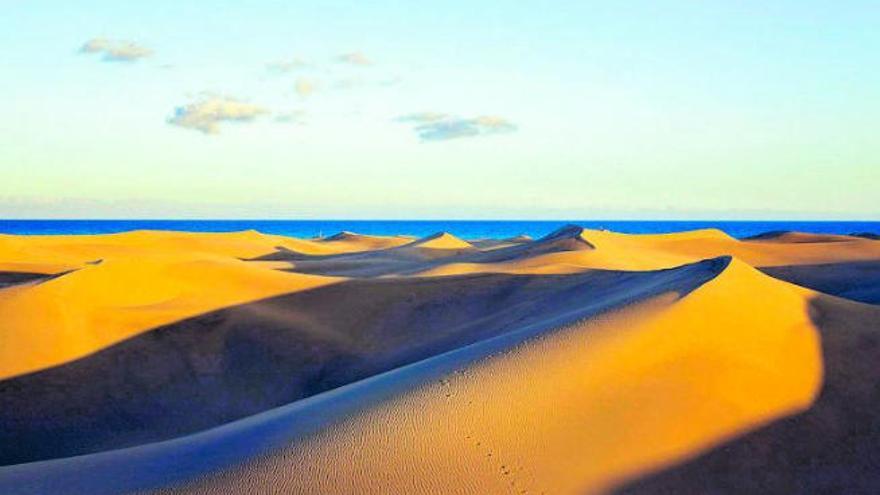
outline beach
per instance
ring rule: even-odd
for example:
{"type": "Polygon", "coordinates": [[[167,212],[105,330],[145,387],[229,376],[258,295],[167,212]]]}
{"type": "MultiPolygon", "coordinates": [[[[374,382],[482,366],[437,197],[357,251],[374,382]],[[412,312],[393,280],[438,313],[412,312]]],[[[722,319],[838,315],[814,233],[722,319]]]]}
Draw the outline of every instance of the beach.
{"type": "Polygon", "coordinates": [[[629,234],[565,224],[542,236],[463,238],[452,233],[373,235],[345,231],[321,237],[294,237],[251,230],[232,232],[133,231],[70,235],[0,235],[0,492],[12,494],[81,493],[728,493],[869,492],[880,483],[879,369],[880,351],[880,242],[868,234],[775,231],[739,238],[714,228],[651,234],[629,234]]]}

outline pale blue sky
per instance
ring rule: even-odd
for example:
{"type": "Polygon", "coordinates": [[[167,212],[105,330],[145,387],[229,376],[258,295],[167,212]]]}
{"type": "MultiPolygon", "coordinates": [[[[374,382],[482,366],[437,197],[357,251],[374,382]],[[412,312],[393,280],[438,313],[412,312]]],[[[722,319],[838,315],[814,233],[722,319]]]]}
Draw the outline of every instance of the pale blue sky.
{"type": "Polygon", "coordinates": [[[627,2],[447,1],[430,6],[411,2],[181,1],[147,2],[0,0],[0,95],[0,217],[207,218],[816,218],[880,219],[880,3],[864,1],[631,1],[627,2]],[[304,61],[286,71],[270,70],[270,63],[304,61]]]}

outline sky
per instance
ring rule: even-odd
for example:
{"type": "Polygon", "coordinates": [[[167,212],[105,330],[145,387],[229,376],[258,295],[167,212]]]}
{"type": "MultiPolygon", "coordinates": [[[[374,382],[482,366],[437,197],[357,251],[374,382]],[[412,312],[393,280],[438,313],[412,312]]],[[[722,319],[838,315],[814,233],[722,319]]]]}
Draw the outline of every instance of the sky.
{"type": "Polygon", "coordinates": [[[774,1],[443,1],[206,1],[0,0],[0,218],[159,218],[642,219],[880,219],[880,2],[780,0],[774,1]]]}

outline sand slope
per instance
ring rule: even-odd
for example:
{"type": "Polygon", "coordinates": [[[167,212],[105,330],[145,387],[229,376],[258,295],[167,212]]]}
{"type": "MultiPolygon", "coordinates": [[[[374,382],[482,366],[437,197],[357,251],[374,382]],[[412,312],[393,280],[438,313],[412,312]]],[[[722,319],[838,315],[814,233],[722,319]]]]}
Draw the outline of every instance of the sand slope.
{"type": "Polygon", "coordinates": [[[282,272],[249,265],[237,259],[201,256],[142,254],[135,257],[114,257],[35,284],[24,284],[0,290],[0,313],[3,317],[0,339],[0,378],[7,378],[59,364],[81,357],[154,327],[217,308],[331,283],[334,279],[282,272]]]}
{"type": "Polygon", "coordinates": [[[590,323],[576,325],[472,365],[360,413],[285,450],[232,471],[188,485],[186,493],[219,493],[225,490],[248,491],[265,486],[284,493],[435,493],[570,493],[602,490],[631,475],[682,459],[752,426],[807,407],[818,391],[822,372],[818,337],[807,313],[806,292],[768,279],[736,261],[721,274],[680,301],[661,298],[590,323]],[[776,309],[773,323],[763,318],[770,306],[776,309]]]}
{"type": "Polygon", "coordinates": [[[703,456],[621,487],[620,493],[832,493],[875,494],[880,483],[880,424],[877,420],[880,392],[876,384],[880,381],[880,345],[880,308],[826,296],[815,296],[810,301],[811,315],[820,332],[825,373],[822,391],[814,405],[805,411],[772,423],[715,448],[703,456]]]}
{"type": "Polygon", "coordinates": [[[880,485],[880,436],[873,425],[880,398],[874,391],[880,307],[853,301],[876,302],[880,242],[864,237],[775,233],[740,241],[714,229],[659,235],[628,235],[566,226],[543,238],[468,242],[445,232],[422,238],[364,236],[345,232],[329,238],[304,240],[247,232],[224,234],[136,232],[103,236],[0,236],[0,415],[0,493],[118,493],[149,488],[177,493],[571,493],[625,491],[674,493],[803,492],[814,488],[859,493],[880,485]]]}
{"type": "Polygon", "coordinates": [[[7,406],[0,412],[0,465],[86,453],[170,438],[212,427],[485,339],[535,325],[557,325],[630,300],[668,290],[690,290],[701,278],[688,275],[693,269],[634,273],[598,271],[562,276],[480,274],[436,279],[373,279],[343,282],[226,308],[161,327],[98,352],[80,361],[0,382],[0,395],[7,406]],[[673,288],[660,285],[673,276],[680,279],[673,288]],[[76,387],[76,394],[64,393],[76,387]]]}

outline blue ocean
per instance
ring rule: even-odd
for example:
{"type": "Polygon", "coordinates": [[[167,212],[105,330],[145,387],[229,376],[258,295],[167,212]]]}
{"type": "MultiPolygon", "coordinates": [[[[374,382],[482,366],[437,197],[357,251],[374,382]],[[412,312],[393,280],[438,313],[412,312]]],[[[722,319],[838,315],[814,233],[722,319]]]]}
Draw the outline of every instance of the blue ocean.
{"type": "Polygon", "coordinates": [[[378,235],[406,234],[420,236],[446,231],[464,239],[502,238],[525,234],[535,237],[540,237],[568,223],[577,224],[588,228],[603,229],[627,233],[661,233],[706,228],[718,228],[735,237],[746,237],[770,231],[786,230],[819,233],[838,234],[869,233],[880,234],[880,221],[649,221],[627,220],[573,220],[569,221],[483,220],[466,221],[462,220],[0,220],[0,233],[13,234],[103,234],[145,229],[162,230],[217,232],[243,231],[251,229],[266,233],[305,238],[331,235],[344,230],[365,234],[378,235]]]}

